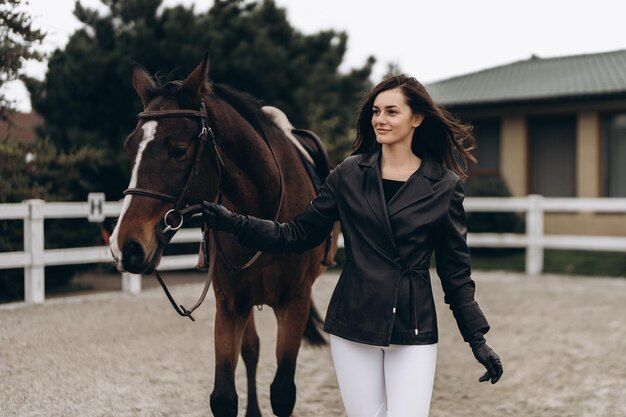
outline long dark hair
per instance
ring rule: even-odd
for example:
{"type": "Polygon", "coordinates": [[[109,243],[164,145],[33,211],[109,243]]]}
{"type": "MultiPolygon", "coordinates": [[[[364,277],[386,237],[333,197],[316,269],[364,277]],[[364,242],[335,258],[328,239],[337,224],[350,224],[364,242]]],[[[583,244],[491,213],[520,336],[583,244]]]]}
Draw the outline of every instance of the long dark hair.
{"type": "Polygon", "coordinates": [[[357,134],[352,146],[353,150],[352,155],[359,154],[370,154],[382,145],[377,143],[374,131],[371,123],[373,112],[373,104],[375,99],[381,92],[393,89],[399,89],[405,97],[407,103],[414,113],[424,114],[423,122],[415,129],[411,145],[413,153],[421,158],[428,154],[432,158],[448,167],[464,180],[467,176],[465,169],[468,160],[477,161],[471,153],[475,146],[475,142],[471,126],[462,122],[441,106],[435,103],[425,87],[413,77],[402,74],[389,77],[382,81],[372,89],[361,106],[358,116],[357,127],[357,134]]]}

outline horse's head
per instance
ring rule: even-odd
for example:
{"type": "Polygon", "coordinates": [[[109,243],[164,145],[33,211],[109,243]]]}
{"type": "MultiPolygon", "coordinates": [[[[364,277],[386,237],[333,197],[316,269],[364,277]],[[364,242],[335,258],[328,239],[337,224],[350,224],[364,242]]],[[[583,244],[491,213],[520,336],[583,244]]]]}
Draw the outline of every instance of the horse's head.
{"type": "Polygon", "coordinates": [[[207,76],[208,61],[206,56],[202,62],[185,80],[159,84],[141,65],[134,65],[132,81],[144,107],[135,130],[126,138],[124,148],[131,161],[132,173],[120,216],[110,239],[110,247],[118,269],[135,273],[148,273],[155,269],[160,260],[163,247],[159,242],[168,242],[172,232],[163,233],[164,222],[175,228],[182,220],[179,212],[185,205],[211,198],[217,191],[217,175],[208,175],[207,170],[215,167],[207,167],[200,163],[201,158],[205,159],[212,151],[210,144],[205,146],[211,134],[203,98],[209,91],[207,76]]]}

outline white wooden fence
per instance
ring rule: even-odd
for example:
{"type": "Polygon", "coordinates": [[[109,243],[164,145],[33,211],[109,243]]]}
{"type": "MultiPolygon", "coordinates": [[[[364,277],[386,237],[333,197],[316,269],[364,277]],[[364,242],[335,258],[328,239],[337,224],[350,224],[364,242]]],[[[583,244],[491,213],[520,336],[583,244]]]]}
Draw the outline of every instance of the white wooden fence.
{"type": "MultiPolygon", "coordinates": [[[[467,212],[523,212],[526,217],[526,231],[522,234],[473,233],[468,235],[468,242],[471,247],[526,248],[526,273],[539,275],[543,269],[543,252],[544,248],[602,251],[626,252],[626,237],[551,235],[544,235],[544,213],[559,212],[626,213],[626,198],[546,198],[536,195],[520,198],[467,198],[464,205],[467,212]]],[[[87,218],[90,213],[90,204],[86,202],[47,203],[41,200],[29,200],[19,204],[0,204],[0,220],[22,220],[24,225],[24,252],[0,252],[0,270],[11,268],[25,268],[25,300],[29,303],[42,303],[44,299],[44,266],[57,265],[113,262],[107,246],[57,249],[44,249],[44,219],[87,218]]],[[[197,253],[187,255],[167,256],[162,258],[159,270],[191,269],[197,262],[197,253]]],[[[141,276],[124,273],[122,277],[122,290],[136,294],[141,291],[141,276]]],[[[171,243],[199,242],[201,238],[199,230],[181,229],[171,243]]],[[[121,210],[121,202],[104,202],[101,214],[106,217],[117,217],[121,210]]]]}

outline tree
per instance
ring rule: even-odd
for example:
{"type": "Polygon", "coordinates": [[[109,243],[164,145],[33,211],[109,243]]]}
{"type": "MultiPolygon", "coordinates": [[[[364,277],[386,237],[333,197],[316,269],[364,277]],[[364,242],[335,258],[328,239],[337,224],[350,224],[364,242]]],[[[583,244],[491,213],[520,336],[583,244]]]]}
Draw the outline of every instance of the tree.
{"type": "Polygon", "coordinates": [[[182,78],[196,66],[205,51],[210,53],[210,79],[251,93],[266,103],[282,108],[295,126],[313,129],[324,139],[335,162],[345,156],[354,135],[352,128],[358,103],[363,93],[371,86],[369,79],[374,59],[370,58],[363,66],[344,74],[338,70],[346,50],[347,35],[341,32],[327,31],[305,36],[287,22],[286,13],[271,0],[250,3],[239,0],[217,0],[209,12],[198,14],[193,9],[180,6],[160,10],[161,0],[101,0],[110,10],[105,14],[84,7],[77,1],[74,13],[85,26],[73,34],[65,48],[52,53],[45,81],[28,80],[27,86],[31,94],[34,108],[45,117],[44,133],[65,152],[91,145],[105,153],[101,168],[103,175],[97,190],[105,191],[109,199],[120,197],[122,189],[127,185],[129,164],[122,150],[123,139],[136,126],[136,115],[142,108],[131,86],[131,62],[136,61],[165,77],[182,78]]]}
{"type": "MultiPolygon", "coordinates": [[[[8,136],[0,138],[0,203],[13,203],[32,198],[41,198],[49,201],[73,199],[84,190],[93,187],[93,180],[100,177],[97,161],[102,159],[101,152],[88,146],[71,153],[59,151],[54,143],[41,138],[32,144],[22,143],[9,132],[8,136]]],[[[7,82],[22,78],[22,67],[27,60],[42,60],[43,56],[36,48],[44,38],[43,32],[33,29],[30,16],[19,7],[27,3],[16,0],[0,0],[0,89],[7,82]]],[[[97,226],[77,228],[66,219],[46,222],[46,248],[64,247],[70,245],[94,245],[98,236],[97,226]]],[[[23,299],[23,270],[0,270],[0,301],[23,299]]],[[[23,226],[20,221],[4,221],[0,222],[0,252],[21,251],[23,246],[23,226]]],[[[69,283],[76,267],[72,266],[46,267],[46,290],[69,283]]],[[[11,122],[10,115],[13,111],[13,103],[0,96],[0,120],[11,122]]]]}
{"type": "Polygon", "coordinates": [[[397,62],[388,62],[386,65],[386,71],[384,75],[383,74],[383,79],[385,79],[389,77],[398,75],[403,73],[402,69],[401,68],[397,62]]]}
{"type": "MultiPolygon", "coordinates": [[[[41,139],[30,145],[10,139],[0,141],[0,187],[0,203],[15,203],[26,199],[39,198],[48,201],[68,201],[80,190],[92,188],[94,183],[100,176],[96,162],[102,159],[101,151],[86,147],[72,153],[60,152],[49,140],[41,139]]],[[[92,246],[98,243],[99,231],[97,225],[73,219],[45,221],[45,247],[48,249],[73,246],[92,246]]],[[[0,252],[22,251],[23,247],[23,235],[24,229],[21,221],[13,221],[1,220],[0,225],[0,252]]],[[[23,281],[23,270],[0,270],[0,302],[24,298],[23,281]]],[[[46,289],[48,290],[68,284],[79,266],[55,266],[46,268],[46,289]]]]}
{"type": "MultiPolygon", "coordinates": [[[[45,35],[39,30],[33,29],[30,16],[24,11],[19,9],[20,3],[26,4],[20,0],[0,0],[0,90],[6,82],[19,79],[21,70],[25,62],[30,59],[43,60],[42,54],[36,50],[36,46],[41,43],[45,35]]],[[[13,108],[13,103],[8,100],[4,96],[0,96],[0,120],[6,121],[13,108]]]]}

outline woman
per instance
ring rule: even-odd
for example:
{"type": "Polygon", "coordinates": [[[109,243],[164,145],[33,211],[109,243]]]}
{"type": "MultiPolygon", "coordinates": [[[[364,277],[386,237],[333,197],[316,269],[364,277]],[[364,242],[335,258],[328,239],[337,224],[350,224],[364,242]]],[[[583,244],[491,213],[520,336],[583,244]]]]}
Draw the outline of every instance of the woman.
{"type": "Polygon", "coordinates": [[[434,250],[436,258],[436,266],[445,294],[444,301],[450,306],[464,340],[469,343],[476,358],[488,370],[478,381],[496,383],[502,374],[500,359],[487,345],[483,336],[490,328],[474,297],[475,285],[470,276],[470,259],[465,237],[466,231],[461,182],[465,175],[456,159],[473,159],[465,145],[473,142],[469,127],[454,118],[434,102],[426,90],[415,78],[399,75],[384,80],[371,91],[360,110],[353,155],[347,158],[330,173],[318,195],[305,210],[289,222],[280,223],[232,213],[222,206],[205,202],[204,218],[208,226],[237,235],[240,244],[252,248],[276,253],[303,252],[322,243],[337,219],[341,222],[345,245],[346,263],[330,301],[324,327],[330,334],[331,352],[343,401],[348,417],[372,417],[376,416],[413,417],[428,415],[435,371],[438,336],[435,308],[428,267],[434,250]]]}

